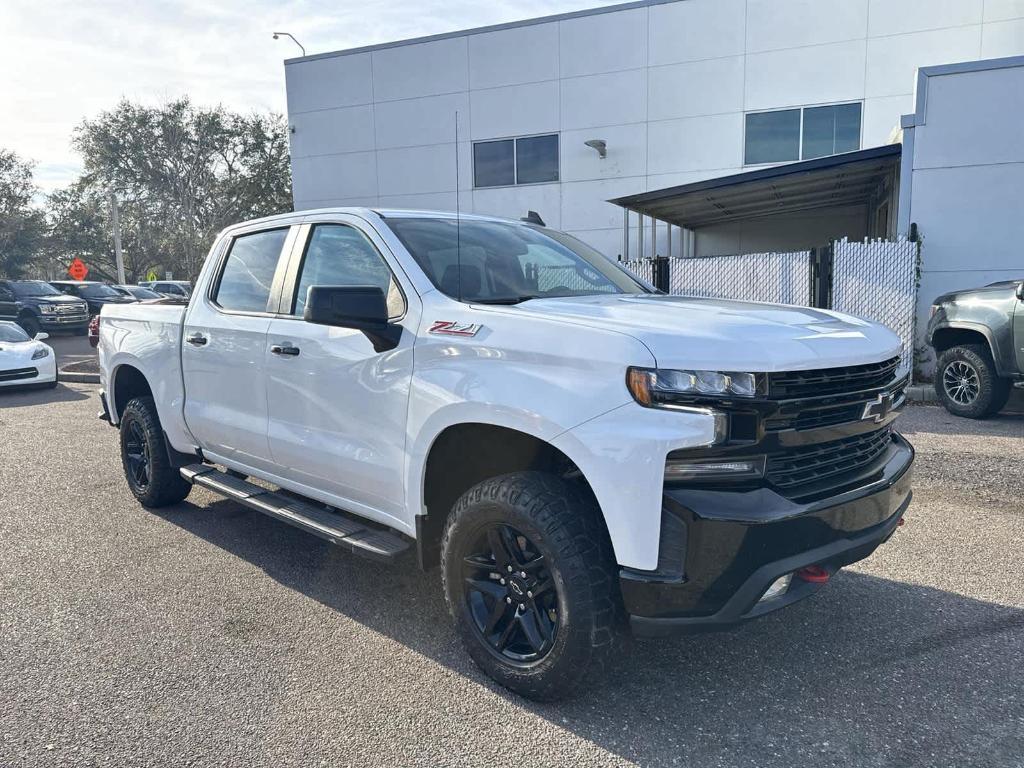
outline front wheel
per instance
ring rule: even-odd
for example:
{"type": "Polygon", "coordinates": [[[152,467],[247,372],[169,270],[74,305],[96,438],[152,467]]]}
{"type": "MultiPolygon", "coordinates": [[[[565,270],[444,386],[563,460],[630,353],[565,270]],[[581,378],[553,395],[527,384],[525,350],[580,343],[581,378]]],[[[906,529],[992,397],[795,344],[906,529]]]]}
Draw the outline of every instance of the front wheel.
{"type": "Polygon", "coordinates": [[[121,417],[120,426],[120,439],[123,468],[128,485],[134,496],[146,507],[156,508],[178,503],[188,495],[192,487],[171,464],[153,397],[138,397],[128,403],[121,417]]]}
{"type": "Polygon", "coordinates": [[[458,500],[449,518],[442,543],[442,571],[446,600],[460,639],[477,665],[500,684],[528,698],[539,700],[562,699],[586,680],[599,674],[613,649],[620,610],[615,565],[608,537],[595,504],[574,485],[546,472],[521,472],[489,479],[471,488],[458,500]]]}
{"type": "Polygon", "coordinates": [[[28,336],[33,339],[40,332],[41,328],[40,322],[32,315],[25,315],[20,317],[17,322],[28,336]]]}
{"type": "Polygon", "coordinates": [[[995,414],[1005,406],[1010,394],[1011,386],[1009,380],[998,377],[990,351],[984,344],[954,346],[944,351],[938,359],[935,386],[936,393],[940,401],[951,414],[968,418],[983,418],[995,414]]]}

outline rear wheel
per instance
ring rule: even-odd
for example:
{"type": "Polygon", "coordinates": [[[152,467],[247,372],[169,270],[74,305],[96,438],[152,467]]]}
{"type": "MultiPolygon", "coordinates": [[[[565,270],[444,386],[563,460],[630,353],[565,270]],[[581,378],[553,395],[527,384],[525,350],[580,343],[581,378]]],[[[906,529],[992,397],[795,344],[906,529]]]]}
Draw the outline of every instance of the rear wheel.
{"type": "Polygon", "coordinates": [[[596,506],[573,485],[554,476],[538,472],[522,472],[486,480],[468,491],[456,504],[449,519],[442,544],[442,570],[447,603],[461,641],[478,666],[500,684],[530,699],[547,700],[561,699],[604,667],[615,641],[619,609],[614,558],[596,506]]]}
{"type": "Polygon", "coordinates": [[[998,376],[990,351],[984,344],[954,346],[944,351],[938,359],[935,389],[940,401],[951,414],[968,418],[982,418],[995,414],[1005,406],[1009,398],[1011,387],[1010,381],[998,376]]]}
{"type": "Polygon", "coordinates": [[[180,476],[179,470],[171,465],[153,398],[148,396],[132,399],[126,407],[120,421],[120,439],[123,468],[129,488],[138,500],[146,507],[157,508],[180,502],[189,494],[192,486],[180,476]]]}

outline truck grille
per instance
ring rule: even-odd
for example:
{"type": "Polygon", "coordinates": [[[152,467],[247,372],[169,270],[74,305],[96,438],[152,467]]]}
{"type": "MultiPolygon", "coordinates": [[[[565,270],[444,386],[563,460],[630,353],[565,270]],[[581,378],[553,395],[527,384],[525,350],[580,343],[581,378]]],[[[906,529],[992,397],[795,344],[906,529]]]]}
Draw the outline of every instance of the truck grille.
{"type": "Polygon", "coordinates": [[[801,371],[780,372],[769,374],[769,394],[772,399],[787,399],[824,396],[850,393],[882,387],[892,381],[900,361],[898,356],[881,362],[854,366],[801,371]]]}
{"type": "Polygon", "coordinates": [[[767,456],[766,477],[772,484],[781,489],[790,489],[827,480],[831,486],[840,485],[843,476],[852,477],[861,470],[870,466],[884,455],[892,442],[892,431],[890,426],[880,430],[833,441],[790,450],[783,454],[767,456]]]}
{"type": "Polygon", "coordinates": [[[75,303],[74,304],[69,303],[65,304],[60,304],[56,305],[56,313],[64,315],[71,314],[82,314],[86,312],[87,306],[88,305],[75,303]]]}
{"type": "Polygon", "coordinates": [[[34,378],[38,375],[38,370],[34,367],[26,368],[4,370],[0,370],[0,382],[3,382],[34,378]]]}

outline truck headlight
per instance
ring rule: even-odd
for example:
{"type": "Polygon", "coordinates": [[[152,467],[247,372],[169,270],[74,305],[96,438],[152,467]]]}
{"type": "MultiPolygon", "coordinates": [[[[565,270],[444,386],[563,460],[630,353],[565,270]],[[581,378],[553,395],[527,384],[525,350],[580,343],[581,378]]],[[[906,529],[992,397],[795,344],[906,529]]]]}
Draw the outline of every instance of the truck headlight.
{"type": "Polygon", "coordinates": [[[41,347],[34,352],[31,359],[36,360],[44,358],[49,355],[49,349],[46,347],[41,347]]]}
{"type": "Polygon", "coordinates": [[[40,311],[45,314],[52,314],[56,312],[57,308],[55,305],[49,304],[41,304],[39,307],[40,311]]]}
{"type": "Polygon", "coordinates": [[[726,372],[699,370],[673,370],[630,367],[627,372],[627,387],[636,401],[647,407],[672,407],[675,403],[689,401],[696,397],[728,398],[732,397],[753,398],[762,392],[764,379],[753,373],[743,372],[726,372]]]}

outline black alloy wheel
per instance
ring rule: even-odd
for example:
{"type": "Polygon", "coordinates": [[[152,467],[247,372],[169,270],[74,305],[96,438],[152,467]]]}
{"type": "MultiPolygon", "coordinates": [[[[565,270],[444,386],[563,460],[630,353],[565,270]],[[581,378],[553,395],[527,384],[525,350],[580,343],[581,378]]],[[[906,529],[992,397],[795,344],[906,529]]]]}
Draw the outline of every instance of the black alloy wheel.
{"type": "Polygon", "coordinates": [[[475,663],[496,682],[527,698],[548,701],[570,696],[581,684],[599,677],[613,653],[623,616],[617,569],[608,533],[593,495],[579,484],[542,471],[521,471],[486,479],[466,491],[452,507],[442,539],[442,578],[446,601],[459,638],[475,663]]]}
{"type": "Polygon", "coordinates": [[[135,497],[146,507],[155,508],[179,502],[187,496],[192,488],[191,484],[182,478],[178,468],[172,464],[154,401],[150,396],[136,397],[128,403],[120,417],[120,442],[123,469],[128,486],[135,497]]]}
{"type": "Polygon", "coordinates": [[[126,476],[134,491],[144,494],[150,485],[150,456],[149,449],[142,426],[138,421],[132,421],[127,425],[124,446],[124,460],[126,471],[126,476]]]}
{"type": "Polygon", "coordinates": [[[551,650],[558,628],[558,597],[556,588],[545,559],[535,543],[521,532],[507,524],[493,523],[480,530],[471,554],[462,560],[465,585],[464,598],[465,606],[480,637],[492,650],[506,661],[515,664],[537,662],[551,650]]]}

